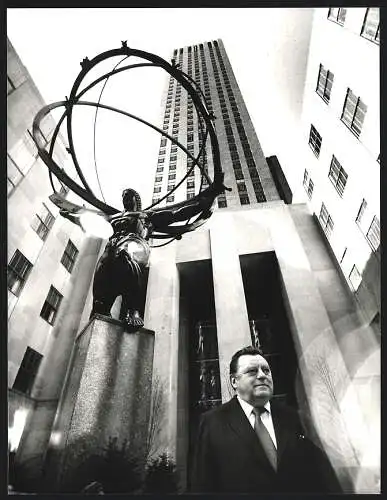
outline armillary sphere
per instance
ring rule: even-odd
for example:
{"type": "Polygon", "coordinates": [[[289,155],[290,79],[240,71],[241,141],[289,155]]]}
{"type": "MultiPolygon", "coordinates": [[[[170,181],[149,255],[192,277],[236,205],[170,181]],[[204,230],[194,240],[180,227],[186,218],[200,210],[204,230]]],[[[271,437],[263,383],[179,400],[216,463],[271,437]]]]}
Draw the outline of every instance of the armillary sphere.
{"type": "Polygon", "coordinates": [[[49,170],[50,181],[54,191],[52,201],[60,199],[53,182],[53,175],[77,195],[107,216],[113,216],[121,211],[97,198],[87,182],[78,161],[73,141],[72,119],[74,106],[86,106],[104,109],[129,117],[150,127],[175,144],[191,159],[192,163],[185,174],[175,187],[159,200],[145,208],[143,212],[161,213],[167,211],[173,215],[177,213],[176,220],[185,223],[178,225],[169,224],[156,226],[152,233],[152,238],[167,238],[180,239],[183,234],[196,228],[205,222],[212,213],[209,209],[218,195],[229,189],[223,185],[224,175],[221,168],[219,146],[213,122],[216,118],[208,109],[204,95],[197,83],[179,68],[174,59],[169,63],[157,55],[128,47],[124,40],[121,47],[101,53],[92,59],[85,58],[81,63],[82,68],[73,85],[69,96],[64,100],[47,105],[38,112],[33,122],[33,138],[38,149],[38,154],[49,170]],[[199,152],[196,157],[174,137],[156,126],[133,114],[100,102],[102,93],[98,102],[82,100],[86,93],[99,83],[105,81],[117,74],[132,69],[147,66],[162,68],[177,80],[191,98],[196,110],[202,141],[199,152]],[[180,186],[196,166],[201,170],[201,181],[199,193],[191,199],[163,207],[155,207],[180,186]],[[65,119],[68,145],[67,151],[70,155],[81,183],[71,178],[56,162],[53,158],[54,147],[62,125],[65,119]],[[51,140],[45,145],[39,133],[39,126],[44,117],[57,108],[65,108],[54,130],[51,140]],[[122,60],[110,71],[97,78],[91,83],[81,89],[83,80],[94,67],[106,60],[117,56],[123,56],[122,60]],[[205,147],[209,137],[214,169],[213,179],[210,178],[203,163],[206,152],[205,147]],[[146,61],[136,64],[120,66],[120,64],[132,55],[146,61]]]}

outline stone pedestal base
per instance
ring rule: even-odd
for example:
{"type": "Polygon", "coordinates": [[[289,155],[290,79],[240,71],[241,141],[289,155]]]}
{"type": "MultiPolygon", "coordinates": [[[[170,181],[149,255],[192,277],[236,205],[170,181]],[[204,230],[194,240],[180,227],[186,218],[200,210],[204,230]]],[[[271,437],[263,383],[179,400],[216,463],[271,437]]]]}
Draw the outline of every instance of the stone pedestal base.
{"type": "Polygon", "coordinates": [[[116,446],[121,447],[124,442],[128,443],[130,451],[137,456],[140,461],[145,459],[149,416],[154,345],[154,332],[143,328],[135,333],[127,333],[122,322],[96,314],[88,325],[77,337],[50,442],[47,459],[51,477],[55,476],[56,487],[60,491],[73,491],[85,485],[88,477],[79,478],[79,473],[91,457],[103,454],[110,439],[116,439],[116,446]]]}

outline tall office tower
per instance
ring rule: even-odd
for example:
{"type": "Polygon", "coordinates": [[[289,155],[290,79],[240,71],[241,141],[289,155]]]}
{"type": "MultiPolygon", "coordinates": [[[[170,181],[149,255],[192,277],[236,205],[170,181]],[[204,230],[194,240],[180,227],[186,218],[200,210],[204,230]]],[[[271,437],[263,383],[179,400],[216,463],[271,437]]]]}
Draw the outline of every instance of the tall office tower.
{"type": "MultiPolygon", "coordinates": [[[[253,204],[280,199],[275,185],[254,129],[223,44],[220,39],[211,42],[203,43],[174,50],[173,56],[180,68],[195,81],[203,92],[209,109],[215,116],[215,126],[218,137],[222,169],[225,173],[225,185],[233,189],[218,197],[217,203],[219,208],[253,204]]],[[[197,156],[202,144],[200,127],[192,101],[180,84],[170,77],[163,99],[165,106],[162,129],[183,144],[193,156],[197,156]]],[[[153,203],[165,196],[186,173],[192,162],[180,149],[165,138],[161,139],[154,186],[153,203]]],[[[200,187],[200,171],[196,168],[191,173],[183,185],[164,200],[167,204],[189,198],[197,194],[200,187]]],[[[213,168],[210,147],[208,147],[203,166],[212,178],[213,168]]]]}
{"type": "MultiPolygon", "coordinates": [[[[39,158],[31,134],[33,117],[45,104],[29,73],[23,65],[9,40],[7,40],[7,175],[8,197],[8,367],[9,443],[11,449],[25,452],[25,457],[34,457],[49,436],[48,430],[53,419],[75,336],[81,323],[83,311],[101,241],[93,242],[76,226],[58,215],[59,210],[47,197],[52,193],[47,168],[39,158]],[[32,433],[21,438],[25,427],[34,429],[32,433]],[[31,444],[27,439],[33,436],[35,441],[31,444]]],[[[41,122],[41,139],[47,142],[51,137],[56,124],[49,116],[41,122]]],[[[67,155],[64,141],[60,137],[54,151],[54,159],[61,165],[66,161],[67,155]]],[[[55,180],[55,188],[68,197],[67,189],[55,180]]]]}
{"type": "Polygon", "coordinates": [[[305,148],[309,150],[300,179],[307,192],[311,209],[315,212],[344,277],[362,310],[365,321],[372,324],[376,332],[380,335],[380,140],[379,37],[379,8],[341,8],[317,9],[315,13],[306,80],[303,113],[303,129],[305,148]]]}

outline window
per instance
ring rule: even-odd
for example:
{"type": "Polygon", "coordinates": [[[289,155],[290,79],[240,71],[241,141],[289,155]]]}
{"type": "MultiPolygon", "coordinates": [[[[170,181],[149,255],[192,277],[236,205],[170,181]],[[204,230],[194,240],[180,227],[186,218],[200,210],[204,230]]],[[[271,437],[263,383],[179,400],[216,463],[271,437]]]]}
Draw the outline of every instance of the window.
{"type": "Polygon", "coordinates": [[[170,203],[174,201],[174,196],[172,195],[173,196],[168,196],[166,200],[169,204],[170,203]]]}
{"type": "Polygon", "coordinates": [[[217,199],[218,207],[221,208],[227,207],[227,203],[225,195],[219,195],[217,199]]]}
{"type": "Polygon", "coordinates": [[[305,168],[303,180],[303,185],[305,189],[307,188],[308,184],[308,179],[309,177],[308,172],[305,168]]]}
{"type": "Polygon", "coordinates": [[[194,180],[188,180],[187,183],[187,189],[192,188],[196,187],[195,186],[195,184],[194,180]]]}
{"type": "Polygon", "coordinates": [[[343,252],[342,256],[340,260],[340,264],[342,264],[347,252],[347,248],[346,246],[343,252]]]}
{"type": "Polygon", "coordinates": [[[152,198],[152,205],[158,203],[160,199],[161,198],[152,198]]]}
{"type": "Polygon", "coordinates": [[[170,184],[167,186],[167,190],[168,192],[175,188],[175,184],[170,184]]]}
{"type": "Polygon", "coordinates": [[[7,152],[7,175],[8,193],[14,188],[23,177],[23,173],[22,172],[14,161],[9,155],[7,152]]]}
{"type": "Polygon", "coordinates": [[[350,274],[349,275],[349,280],[355,292],[357,290],[360,284],[362,279],[360,274],[356,266],[357,265],[354,265],[351,270],[350,274]]]}
{"type": "Polygon", "coordinates": [[[154,193],[158,193],[161,192],[161,187],[154,187],[154,193]]]}
{"type": "Polygon", "coordinates": [[[16,250],[8,265],[7,276],[8,289],[15,295],[19,296],[29,274],[32,268],[32,263],[18,250],[16,250]]]}
{"type": "Polygon", "coordinates": [[[170,156],[170,161],[176,161],[177,159],[177,155],[173,155],[175,156],[170,156]]]}
{"type": "Polygon", "coordinates": [[[334,155],[333,154],[328,176],[332,183],[335,187],[337,192],[342,196],[344,191],[348,176],[347,174],[334,155]]]}
{"type": "Polygon", "coordinates": [[[43,208],[40,214],[36,214],[31,225],[34,230],[42,240],[45,240],[53,224],[55,219],[51,212],[48,209],[44,203],[43,208]]]}
{"type": "Polygon", "coordinates": [[[370,40],[375,42],[380,43],[380,36],[379,13],[379,8],[375,7],[370,7],[372,8],[367,8],[365,17],[361,33],[362,36],[370,40]]]}
{"type": "Polygon", "coordinates": [[[320,135],[317,131],[313,125],[311,125],[310,133],[309,138],[309,144],[312,150],[317,157],[319,156],[321,147],[322,139],[320,135]]]}
{"type": "Polygon", "coordinates": [[[245,205],[250,203],[249,198],[247,194],[240,194],[239,197],[240,197],[240,201],[241,205],[245,205]]]}
{"type": "Polygon", "coordinates": [[[195,193],[193,192],[187,192],[187,199],[192,199],[195,195],[195,193]]]}
{"type": "Polygon", "coordinates": [[[174,173],[168,175],[168,180],[172,180],[176,179],[176,174],[174,173]]]}
{"type": "Polygon", "coordinates": [[[162,176],[156,176],[155,178],[155,182],[161,182],[162,180],[162,176]]]}
{"type": "Polygon", "coordinates": [[[379,247],[380,243],[380,224],[378,219],[375,215],[366,234],[367,241],[368,241],[372,249],[376,252],[379,247]]]}
{"type": "Polygon", "coordinates": [[[357,215],[355,220],[356,222],[356,223],[360,224],[365,211],[367,207],[367,201],[364,199],[363,199],[361,204],[357,215]]]}
{"type": "Polygon", "coordinates": [[[167,139],[161,139],[160,146],[161,147],[165,147],[167,142],[167,139]]]}
{"type": "Polygon", "coordinates": [[[313,194],[314,183],[313,183],[312,179],[309,179],[309,183],[307,188],[307,192],[309,199],[311,199],[313,194]]]}
{"type": "Polygon", "coordinates": [[[163,167],[157,167],[156,172],[157,173],[163,172],[163,167]]]}
{"type": "Polygon", "coordinates": [[[56,287],[51,286],[49,292],[41,310],[40,315],[42,318],[46,320],[49,324],[53,325],[59,308],[63,297],[55,288],[56,287]]]}
{"type": "Polygon", "coordinates": [[[362,127],[367,109],[367,106],[362,102],[360,98],[356,97],[350,89],[348,88],[341,119],[356,136],[359,138],[362,127]]]}
{"type": "Polygon", "coordinates": [[[26,394],[30,394],[35,379],[43,356],[40,353],[29,347],[27,347],[12,388],[16,390],[26,394]]]}
{"type": "Polygon", "coordinates": [[[242,181],[237,181],[237,188],[239,193],[243,193],[248,191],[247,190],[245,183],[242,181]]]}
{"type": "Polygon", "coordinates": [[[61,262],[66,269],[67,269],[70,274],[75,264],[75,261],[79,252],[75,245],[73,244],[71,240],[69,240],[65,249],[62,257],[61,262]]]}
{"type": "Polygon", "coordinates": [[[319,219],[321,225],[327,237],[329,238],[334,226],[334,225],[333,221],[328,212],[323,202],[322,204],[319,219]]]}
{"type": "Polygon", "coordinates": [[[244,178],[243,173],[241,169],[234,169],[234,172],[236,180],[243,180],[244,178]]]}
{"type": "Polygon", "coordinates": [[[329,102],[334,77],[333,73],[325,69],[321,63],[320,65],[319,73],[318,77],[318,81],[316,89],[317,94],[321,96],[323,100],[327,103],[329,102]]]}
{"type": "Polygon", "coordinates": [[[345,8],[329,8],[328,16],[328,20],[329,19],[336,22],[341,25],[344,25],[346,14],[347,9],[345,8]]]}
{"type": "Polygon", "coordinates": [[[171,164],[169,167],[169,171],[173,171],[176,170],[176,164],[171,164]]]}

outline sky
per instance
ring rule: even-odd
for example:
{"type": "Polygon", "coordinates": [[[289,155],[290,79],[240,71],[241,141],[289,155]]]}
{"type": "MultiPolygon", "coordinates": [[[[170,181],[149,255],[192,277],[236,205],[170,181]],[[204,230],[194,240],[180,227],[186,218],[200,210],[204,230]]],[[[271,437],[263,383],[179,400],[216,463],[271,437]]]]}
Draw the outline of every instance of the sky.
{"type": "MultiPolygon", "coordinates": [[[[47,103],[61,101],[69,94],[73,83],[81,68],[80,63],[86,56],[90,59],[102,52],[121,46],[121,41],[126,40],[129,47],[152,52],[170,61],[173,49],[217,39],[222,39],[265,156],[277,155],[293,191],[293,202],[304,201],[301,176],[303,171],[296,167],[298,159],[297,149],[304,82],[313,9],[258,8],[134,8],[34,9],[7,9],[7,35],[47,103]]],[[[99,179],[106,201],[120,209],[120,191],[129,185],[139,191],[146,203],[150,201],[160,137],[158,133],[128,118],[99,110],[95,130],[95,150],[99,179]]],[[[101,102],[114,106],[137,115],[158,126],[161,122],[161,96],[166,84],[166,73],[156,68],[127,71],[109,81],[105,88],[101,102]]],[[[96,195],[100,194],[94,167],[94,132],[95,108],[77,107],[74,116],[74,142],[79,161],[96,195]]],[[[98,101],[101,86],[87,94],[87,100],[98,101]]],[[[109,70],[119,59],[109,61],[109,70]]]]}

